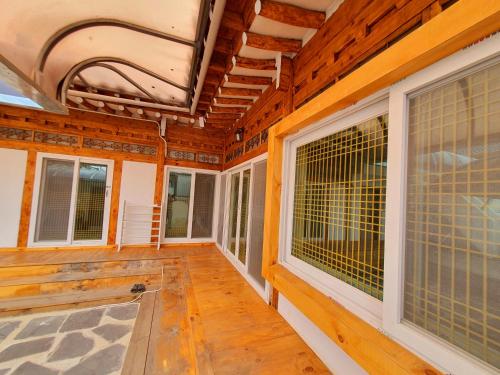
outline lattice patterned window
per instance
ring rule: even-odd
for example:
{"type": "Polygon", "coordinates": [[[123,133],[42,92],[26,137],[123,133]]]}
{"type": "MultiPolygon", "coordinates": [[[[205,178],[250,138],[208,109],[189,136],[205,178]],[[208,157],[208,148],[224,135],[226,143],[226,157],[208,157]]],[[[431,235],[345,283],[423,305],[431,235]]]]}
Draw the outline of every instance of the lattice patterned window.
{"type": "Polygon", "coordinates": [[[500,369],[500,62],[413,96],[409,98],[405,264],[403,319],[449,342],[500,369]]]}
{"type": "Polygon", "coordinates": [[[387,146],[387,116],[380,116],[347,129],[298,147],[296,153],[295,192],[293,214],[293,226],[291,255],[377,298],[382,299],[383,272],[385,191],[387,146]]]}
{"type": "Polygon", "coordinates": [[[385,97],[379,96],[368,103],[363,103],[324,120],[311,130],[285,139],[284,191],[285,195],[284,209],[285,221],[281,245],[281,257],[283,264],[324,293],[335,298],[374,325],[381,325],[384,274],[385,218],[388,123],[388,102],[385,97]]]}

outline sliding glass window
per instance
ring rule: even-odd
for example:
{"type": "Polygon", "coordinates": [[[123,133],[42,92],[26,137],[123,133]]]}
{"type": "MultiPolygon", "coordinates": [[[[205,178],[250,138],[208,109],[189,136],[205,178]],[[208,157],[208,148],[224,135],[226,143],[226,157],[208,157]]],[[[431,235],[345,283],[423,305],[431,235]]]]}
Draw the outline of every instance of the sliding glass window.
{"type": "Polygon", "coordinates": [[[500,369],[500,63],[497,63],[409,97],[407,168],[403,319],[473,355],[496,368],[500,369]]]}
{"type": "Polygon", "coordinates": [[[215,198],[217,174],[208,172],[197,172],[193,170],[185,169],[167,169],[167,190],[165,196],[166,213],[165,217],[164,236],[167,241],[178,242],[195,240],[196,239],[211,239],[214,235],[214,212],[216,205],[215,198]]]}
{"type": "Polygon", "coordinates": [[[33,206],[37,207],[32,218],[34,225],[32,232],[32,244],[60,245],[93,241],[99,243],[105,241],[107,226],[109,219],[109,210],[112,166],[112,161],[97,161],[68,156],[68,157],[45,154],[40,154],[37,165],[35,190],[34,199],[38,202],[33,206]]]}

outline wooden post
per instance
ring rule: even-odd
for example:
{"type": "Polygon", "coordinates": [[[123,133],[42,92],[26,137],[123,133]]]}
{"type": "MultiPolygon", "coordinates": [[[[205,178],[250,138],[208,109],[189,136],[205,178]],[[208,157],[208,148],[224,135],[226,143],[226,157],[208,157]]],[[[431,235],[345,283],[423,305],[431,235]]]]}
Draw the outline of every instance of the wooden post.
{"type": "Polygon", "coordinates": [[[117,232],[117,228],[119,209],[121,182],[123,164],[123,160],[115,160],[114,163],[113,177],[112,190],[111,200],[110,215],[110,220],[108,232],[108,239],[107,241],[108,245],[115,245],[117,232]]]}
{"type": "Polygon", "coordinates": [[[27,160],[25,175],[21,211],[20,223],[19,228],[17,246],[20,247],[27,247],[32,204],[34,183],[35,172],[37,152],[33,150],[29,150],[27,160]]]}

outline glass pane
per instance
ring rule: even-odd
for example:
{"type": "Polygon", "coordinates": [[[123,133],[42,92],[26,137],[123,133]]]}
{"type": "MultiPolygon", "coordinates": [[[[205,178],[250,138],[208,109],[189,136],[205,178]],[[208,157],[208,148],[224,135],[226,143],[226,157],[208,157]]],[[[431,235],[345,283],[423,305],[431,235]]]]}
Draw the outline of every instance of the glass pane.
{"type": "Polygon", "coordinates": [[[250,169],[243,171],[242,199],[241,206],[240,232],[239,235],[239,243],[238,258],[244,265],[246,262],[247,233],[248,213],[248,209],[249,205],[248,203],[249,199],[250,179],[250,174],[251,172],[250,169]]]}
{"type": "Polygon", "coordinates": [[[264,218],[265,202],[266,180],[266,171],[267,165],[266,161],[255,164],[253,172],[252,181],[253,192],[252,190],[252,201],[251,230],[250,241],[248,246],[249,252],[248,272],[257,283],[263,288],[265,287],[265,281],[262,275],[262,252],[263,240],[264,218]]]}
{"type": "Polygon", "coordinates": [[[224,219],[224,206],[225,202],[226,184],[226,175],[222,175],[221,177],[220,186],[220,190],[219,211],[219,218],[218,222],[217,239],[217,243],[222,246],[223,237],[224,219]]]}
{"type": "Polygon", "coordinates": [[[167,204],[167,212],[165,236],[168,238],[180,238],[187,237],[189,212],[191,181],[191,174],[174,172],[170,172],[169,176],[169,180],[167,204]]]}
{"type": "Polygon", "coordinates": [[[196,173],[195,182],[195,188],[193,206],[192,233],[192,238],[207,238],[212,237],[213,207],[214,209],[215,175],[211,174],[206,174],[196,173]]]}
{"type": "Polygon", "coordinates": [[[237,226],[238,204],[239,186],[239,182],[240,178],[239,173],[236,173],[231,176],[230,198],[228,234],[228,238],[227,245],[229,250],[235,255],[236,247],[237,226]]]}
{"type": "Polygon", "coordinates": [[[43,159],[42,172],[39,201],[37,215],[37,220],[35,237],[35,241],[66,241],[68,234],[68,227],[71,203],[74,167],[74,162],[72,161],[53,159],[43,159]]]}
{"type": "Polygon", "coordinates": [[[409,100],[409,121],[405,250],[404,319],[456,345],[495,367],[500,367],[500,114],[500,63],[496,65],[418,95],[409,100]]]}
{"type": "Polygon", "coordinates": [[[340,132],[328,136],[297,148],[291,255],[353,286],[378,299],[382,299],[385,202],[387,153],[387,114],[367,121],[340,132]]]}
{"type": "Polygon", "coordinates": [[[106,192],[107,165],[80,163],[80,167],[76,205],[74,236],[74,240],[101,240],[103,233],[104,208],[105,204],[106,192]]]}

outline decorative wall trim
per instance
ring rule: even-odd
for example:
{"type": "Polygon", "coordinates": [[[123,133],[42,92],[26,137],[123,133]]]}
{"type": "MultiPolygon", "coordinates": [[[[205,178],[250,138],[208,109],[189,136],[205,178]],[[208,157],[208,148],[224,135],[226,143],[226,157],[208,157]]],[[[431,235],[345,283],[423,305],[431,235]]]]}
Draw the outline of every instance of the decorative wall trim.
{"type": "Polygon", "coordinates": [[[221,164],[221,160],[220,155],[211,154],[203,153],[198,153],[198,162],[202,163],[215,164],[221,164]]]}
{"type": "Polygon", "coordinates": [[[136,154],[140,154],[144,155],[153,156],[157,154],[157,147],[155,146],[145,145],[126,143],[104,140],[93,138],[83,138],[83,147],[87,148],[103,150],[119,152],[123,152],[136,154]]]}
{"type": "Polygon", "coordinates": [[[33,138],[33,131],[31,130],[24,129],[20,129],[9,127],[0,126],[0,139],[16,140],[31,141],[33,138]]]}
{"type": "Polygon", "coordinates": [[[173,150],[173,149],[168,151],[168,157],[175,160],[180,160],[195,161],[196,157],[196,156],[195,152],[177,150],[173,150]]]}
{"type": "Polygon", "coordinates": [[[76,136],[61,134],[36,131],[34,133],[34,139],[33,137],[34,142],[44,143],[56,145],[67,146],[77,146],[78,142],[78,137],[76,136]]]}

